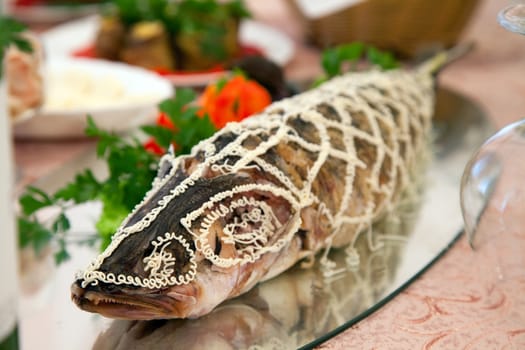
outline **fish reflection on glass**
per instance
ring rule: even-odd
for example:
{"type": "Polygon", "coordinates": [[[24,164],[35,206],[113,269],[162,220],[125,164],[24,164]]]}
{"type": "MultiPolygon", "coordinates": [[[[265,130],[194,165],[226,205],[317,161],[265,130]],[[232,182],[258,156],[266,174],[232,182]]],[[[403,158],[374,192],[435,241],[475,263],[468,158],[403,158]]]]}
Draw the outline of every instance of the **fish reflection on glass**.
{"type": "Polygon", "coordinates": [[[108,248],[77,276],[71,288],[73,300],[81,309],[114,318],[141,320],[175,318],[195,318],[207,314],[222,302],[247,292],[258,283],[280,274],[302,259],[311,259],[319,252],[344,246],[356,265],[362,258],[355,242],[361,233],[368,232],[372,224],[394,210],[399,203],[404,192],[417,191],[416,181],[422,172],[421,161],[427,151],[434,100],[434,78],[428,64],[412,70],[375,71],[352,73],[335,78],[315,89],[272,104],[263,112],[238,123],[231,123],[211,137],[194,147],[191,155],[177,157],[167,153],[161,160],[158,174],[150,191],[119,228],[108,248]]]}
{"type": "MultiPolygon", "coordinates": [[[[313,268],[305,269],[298,265],[275,278],[262,283],[243,295],[223,303],[208,314],[195,320],[185,319],[138,321],[117,320],[112,322],[108,329],[99,335],[93,347],[94,350],[154,349],[263,349],[294,349],[307,344],[362,313],[390,292],[405,244],[403,239],[410,231],[410,218],[404,217],[401,225],[390,222],[378,230],[389,229],[388,234],[380,234],[376,242],[381,245],[376,249],[371,249],[366,235],[360,235],[356,244],[366,257],[357,268],[346,267],[345,271],[331,278],[326,278],[323,268],[318,260],[313,268]]],[[[330,259],[339,266],[347,266],[347,256],[343,250],[334,250],[329,255],[330,259]]],[[[417,205],[412,205],[412,209],[417,209],[417,205]]]]}

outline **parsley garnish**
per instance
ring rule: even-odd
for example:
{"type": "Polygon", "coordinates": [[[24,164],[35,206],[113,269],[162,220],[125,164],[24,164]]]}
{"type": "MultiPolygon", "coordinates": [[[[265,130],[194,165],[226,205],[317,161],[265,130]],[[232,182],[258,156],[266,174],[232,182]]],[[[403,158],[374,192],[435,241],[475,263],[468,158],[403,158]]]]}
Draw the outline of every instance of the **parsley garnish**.
{"type": "Polygon", "coordinates": [[[355,42],[342,45],[327,49],[322,53],[321,60],[321,65],[324,71],[325,75],[317,80],[315,86],[346,71],[356,71],[359,63],[364,60],[367,63],[385,70],[393,69],[398,67],[398,63],[392,53],[386,51],[382,51],[372,46],[366,45],[360,42],[355,42]]]}
{"type": "Polygon", "coordinates": [[[207,115],[198,116],[198,112],[199,108],[191,104],[196,98],[196,94],[193,90],[187,89],[181,89],[177,91],[175,98],[163,101],[159,106],[160,110],[166,114],[175,127],[177,132],[173,132],[172,130],[162,126],[145,126],[141,129],[146,133],[154,137],[156,141],[162,148],[167,149],[170,145],[174,145],[177,154],[186,154],[191,152],[191,148],[200,141],[213,135],[216,129],[207,115]]]}
{"type": "Polygon", "coordinates": [[[58,196],[50,196],[43,191],[33,187],[28,187],[25,194],[21,196],[19,201],[22,209],[22,211],[18,218],[19,242],[19,246],[23,248],[31,245],[37,254],[55,237],[58,245],[59,249],[55,254],[55,260],[58,265],[69,257],[69,255],[66,250],[65,233],[69,230],[70,226],[69,219],[65,216],[65,211],[68,207],[67,203],[62,202],[58,196]],[[50,221],[50,223],[43,223],[36,219],[36,212],[46,207],[56,207],[59,211],[50,221]]]}

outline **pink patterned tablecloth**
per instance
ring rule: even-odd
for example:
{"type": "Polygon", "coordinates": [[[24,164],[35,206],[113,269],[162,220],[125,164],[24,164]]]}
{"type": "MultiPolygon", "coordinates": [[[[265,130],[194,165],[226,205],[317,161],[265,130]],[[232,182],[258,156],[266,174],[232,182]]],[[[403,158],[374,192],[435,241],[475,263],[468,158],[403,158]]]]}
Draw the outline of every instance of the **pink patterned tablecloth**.
{"type": "Polygon", "coordinates": [[[525,230],[520,234],[503,234],[475,251],[471,250],[464,235],[451,250],[419,279],[377,312],[319,347],[321,349],[525,349],[525,230]]]}

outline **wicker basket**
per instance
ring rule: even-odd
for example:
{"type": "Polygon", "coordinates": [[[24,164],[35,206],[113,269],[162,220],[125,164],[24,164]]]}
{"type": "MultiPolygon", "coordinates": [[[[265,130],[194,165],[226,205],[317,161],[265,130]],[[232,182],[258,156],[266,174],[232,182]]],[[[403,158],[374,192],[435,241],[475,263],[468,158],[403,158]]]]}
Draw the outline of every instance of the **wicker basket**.
{"type": "Polygon", "coordinates": [[[348,7],[338,12],[318,18],[308,18],[302,14],[295,0],[288,0],[305,22],[309,37],[313,43],[322,48],[334,45],[356,41],[360,41],[371,44],[383,49],[387,49],[405,57],[412,57],[437,48],[447,48],[455,44],[479,1],[473,0],[367,0],[348,7]]]}

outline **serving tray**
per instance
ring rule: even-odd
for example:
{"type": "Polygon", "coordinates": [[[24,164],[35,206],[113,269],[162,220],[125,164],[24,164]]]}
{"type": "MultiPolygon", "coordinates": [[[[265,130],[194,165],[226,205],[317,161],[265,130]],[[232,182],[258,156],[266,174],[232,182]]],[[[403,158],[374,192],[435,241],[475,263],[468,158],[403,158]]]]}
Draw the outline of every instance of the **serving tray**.
{"type": "MultiPolygon", "coordinates": [[[[283,274],[258,286],[244,295],[222,304],[210,314],[195,320],[129,321],[110,320],[78,310],[69,299],[69,288],[76,270],[83,268],[97,252],[91,247],[75,247],[70,261],[56,269],[37,291],[22,296],[20,328],[23,348],[126,349],[178,348],[187,349],[223,348],[228,349],[274,349],[311,348],[356,323],[386,303],[442,256],[460,234],[462,222],[459,200],[459,185],[463,168],[473,152],[486,138],[492,130],[482,110],[467,98],[446,89],[439,89],[434,123],[435,146],[420,195],[407,197],[396,219],[386,219],[376,224],[373,231],[361,234],[357,243],[357,251],[333,250],[327,255],[321,254],[313,261],[301,263],[283,274]],[[327,262],[333,266],[326,270],[327,262]]],[[[75,172],[86,167],[100,170],[93,151],[36,184],[40,188],[52,190],[65,184],[75,172]]],[[[70,216],[74,218],[72,237],[92,232],[100,206],[95,202],[72,209],[70,216]]]]}

